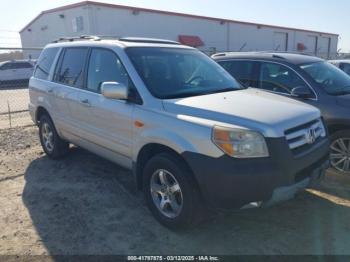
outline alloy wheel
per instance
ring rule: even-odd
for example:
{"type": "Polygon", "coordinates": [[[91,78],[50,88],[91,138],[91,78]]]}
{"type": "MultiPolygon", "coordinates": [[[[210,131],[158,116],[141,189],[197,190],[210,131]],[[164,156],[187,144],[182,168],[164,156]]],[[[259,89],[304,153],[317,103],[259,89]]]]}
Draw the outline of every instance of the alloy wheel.
{"type": "Polygon", "coordinates": [[[46,149],[50,152],[52,152],[54,148],[54,135],[53,131],[51,127],[48,123],[44,123],[42,127],[42,137],[43,143],[46,149]]]}
{"type": "Polygon", "coordinates": [[[341,172],[350,173],[350,138],[340,138],[336,140],[331,144],[331,156],[330,154],[331,161],[331,165],[336,169],[341,172]]]}
{"type": "Polygon", "coordinates": [[[175,218],[180,214],[183,207],[183,195],[179,184],[175,177],[167,170],[159,169],[152,174],[150,188],[153,202],[160,212],[165,216],[169,218],[175,218]]]}

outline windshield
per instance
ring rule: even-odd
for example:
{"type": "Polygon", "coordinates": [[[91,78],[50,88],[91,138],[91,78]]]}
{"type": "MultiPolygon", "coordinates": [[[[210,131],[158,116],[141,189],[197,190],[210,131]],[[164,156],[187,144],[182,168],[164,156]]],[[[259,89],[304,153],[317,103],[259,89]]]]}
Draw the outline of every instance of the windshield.
{"type": "Polygon", "coordinates": [[[314,81],[318,83],[328,94],[333,95],[339,95],[350,94],[350,76],[349,76],[341,70],[329,63],[325,62],[319,62],[315,63],[305,64],[300,66],[308,75],[312,77],[314,81]]]}
{"type": "Polygon", "coordinates": [[[148,48],[128,48],[126,51],[133,64],[149,90],[155,97],[162,99],[168,99],[195,96],[221,92],[231,91],[243,88],[234,78],[215,62],[204,54],[197,50],[189,49],[167,48],[148,48]]]}

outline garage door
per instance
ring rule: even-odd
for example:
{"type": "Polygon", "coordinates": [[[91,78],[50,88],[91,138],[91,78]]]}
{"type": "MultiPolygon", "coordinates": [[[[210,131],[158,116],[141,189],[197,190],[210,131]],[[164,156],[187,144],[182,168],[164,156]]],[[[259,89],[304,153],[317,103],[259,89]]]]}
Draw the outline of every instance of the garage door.
{"type": "Polygon", "coordinates": [[[328,58],[329,57],[330,47],[330,43],[331,39],[328,37],[321,37],[319,38],[318,49],[318,55],[324,57],[324,58],[328,58]]]}
{"type": "Polygon", "coordinates": [[[306,48],[306,52],[312,54],[316,54],[317,46],[317,36],[308,36],[307,39],[306,48]]]}
{"type": "Polygon", "coordinates": [[[275,32],[274,35],[274,51],[287,51],[288,49],[288,33],[279,32],[275,32]]]}

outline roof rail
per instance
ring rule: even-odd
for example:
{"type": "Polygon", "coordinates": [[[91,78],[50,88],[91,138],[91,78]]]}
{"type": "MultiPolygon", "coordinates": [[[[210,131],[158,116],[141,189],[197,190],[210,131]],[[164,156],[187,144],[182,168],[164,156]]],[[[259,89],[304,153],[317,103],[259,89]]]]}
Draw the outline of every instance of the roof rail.
{"type": "Polygon", "coordinates": [[[181,45],[179,42],[170,40],[161,39],[147,38],[129,37],[123,37],[118,39],[118,40],[124,42],[128,42],[145,43],[149,43],[166,44],[181,45]]]}
{"type": "Polygon", "coordinates": [[[105,39],[105,40],[112,39],[117,40],[123,42],[147,43],[167,44],[180,45],[182,45],[180,43],[175,41],[162,39],[134,37],[121,37],[109,35],[80,35],[82,36],[70,37],[63,37],[56,40],[51,43],[67,42],[82,41],[82,40],[99,41],[105,39]]]}
{"type": "Polygon", "coordinates": [[[97,36],[87,35],[80,35],[82,36],[72,37],[62,37],[58,39],[53,41],[52,43],[67,42],[71,42],[85,40],[92,40],[96,41],[101,40],[101,38],[97,36]]]}
{"type": "Polygon", "coordinates": [[[227,53],[217,53],[215,54],[214,54],[210,57],[222,57],[227,55],[227,53]]]}

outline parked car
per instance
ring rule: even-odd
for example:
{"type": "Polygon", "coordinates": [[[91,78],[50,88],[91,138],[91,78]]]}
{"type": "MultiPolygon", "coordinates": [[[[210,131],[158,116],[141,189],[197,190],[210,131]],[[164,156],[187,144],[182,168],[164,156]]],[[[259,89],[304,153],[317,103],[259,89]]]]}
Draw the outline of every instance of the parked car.
{"type": "Polygon", "coordinates": [[[350,77],[334,66],[322,59],[306,55],[282,53],[272,53],[252,52],[250,53],[225,53],[213,55],[213,58],[231,74],[245,85],[296,99],[317,107],[321,110],[322,114],[331,136],[331,164],[338,171],[346,173],[350,173],[350,77]]]}
{"type": "Polygon", "coordinates": [[[350,75],[350,59],[348,60],[329,60],[328,62],[336,66],[346,73],[346,74],[350,75]]]}
{"type": "Polygon", "coordinates": [[[30,78],[33,74],[34,66],[33,61],[23,60],[12,60],[14,61],[9,61],[1,62],[0,65],[0,87],[3,86],[9,86],[7,85],[16,86],[22,86],[28,84],[30,78]]]}
{"type": "Polygon", "coordinates": [[[96,37],[90,40],[61,42],[48,45],[41,54],[34,75],[30,81],[30,112],[33,120],[39,127],[39,135],[43,149],[50,158],[57,159],[68,153],[70,143],[77,145],[133,171],[138,188],[143,190],[147,204],[155,217],[166,226],[173,228],[191,224],[195,220],[198,209],[206,203],[216,207],[239,208],[254,201],[265,206],[294,197],[296,192],[321,179],[329,163],[329,141],[318,109],[297,101],[254,89],[247,89],[242,86],[220,66],[198,50],[167,40],[128,38],[107,41],[96,37]]]}

